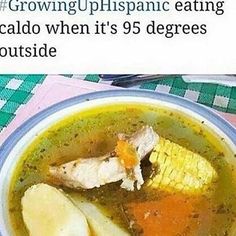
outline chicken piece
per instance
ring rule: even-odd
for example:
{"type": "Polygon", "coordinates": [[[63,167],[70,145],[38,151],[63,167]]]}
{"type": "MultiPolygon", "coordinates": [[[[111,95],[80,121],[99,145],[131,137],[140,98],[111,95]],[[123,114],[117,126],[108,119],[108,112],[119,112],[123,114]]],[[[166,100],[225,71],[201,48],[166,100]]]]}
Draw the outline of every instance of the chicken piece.
{"type": "Polygon", "coordinates": [[[119,140],[128,140],[129,144],[131,144],[136,150],[138,154],[140,159],[142,160],[146,155],[152,151],[154,147],[157,143],[159,141],[159,137],[158,136],[155,132],[152,127],[148,126],[144,126],[144,127],[135,133],[131,136],[128,136],[124,134],[119,134],[118,136],[119,140]]]}
{"type": "Polygon", "coordinates": [[[118,143],[123,142],[119,147],[124,146],[124,152],[119,149],[114,152],[117,155],[113,156],[109,154],[101,157],[80,159],[55,167],[50,167],[49,171],[52,177],[56,179],[56,181],[65,186],[72,188],[79,189],[77,188],[91,189],[95,187],[99,187],[108,183],[115,182],[122,180],[121,187],[131,191],[135,190],[135,182],[138,190],[143,183],[143,179],[140,164],[141,160],[149,153],[152,151],[158,140],[158,136],[151,127],[145,126],[139,131],[129,137],[123,134],[118,135],[118,143]],[[135,162],[130,162],[128,158],[132,158],[135,162]],[[130,166],[126,166],[128,162],[130,166]]]}
{"type": "Polygon", "coordinates": [[[155,133],[151,127],[146,126],[141,129],[134,134],[130,138],[123,134],[119,134],[119,139],[118,144],[115,150],[121,162],[129,172],[127,176],[123,180],[121,187],[126,189],[130,191],[134,191],[134,184],[136,183],[137,190],[141,188],[141,186],[144,182],[142,175],[140,164],[141,160],[149,153],[151,152],[158,141],[160,137],[155,133]],[[123,148],[119,146],[120,141],[125,141],[126,144],[123,144],[123,148]],[[133,159],[133,163],[129,161],[133,159]],[[137,157],[135,160],[135,155],[137,157]],[[128,138],[128,142],[126,141],[128,138]],[[132,159],[132,155],[134,156],[132,159]]]}
{"type": "Polygon", "coordinates": [[[149,183],[153,188],[157,188],[171,191],[176,190],[184,193],[188,193],[195,194],[199,193],[203,190],[209,188],[210,184],[217,178],[217,174],[215,170],[212,166],[204,157],[185,148],[164,138],[160,138],[159,142],[152,153],[149,159],[157,169],[158,173],[153,176],[149,183]]]}
{"type": "Polygon", "coordinates": [[[68,187],[75,188],[79,188],[90,189],[95,187],[99,187],[104,184],[118,181],[122,179],[126,176],[125,168],[121,164],[117,157],[108,157],[104,156],[104,157],[81,159],[64,164],[58,167],[50,167],[50,171],[51,175],[57,179],[60,183],[68,187]]]}

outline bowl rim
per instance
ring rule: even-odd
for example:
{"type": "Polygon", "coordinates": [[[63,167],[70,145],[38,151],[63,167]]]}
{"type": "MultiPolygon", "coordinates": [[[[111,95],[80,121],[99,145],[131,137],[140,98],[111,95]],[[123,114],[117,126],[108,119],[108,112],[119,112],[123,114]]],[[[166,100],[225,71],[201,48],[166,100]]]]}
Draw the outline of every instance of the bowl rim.
{"type": "MultiPolygon", "coordinates": [[[[109,99],[109,97],[129,97],[138,98],[142,97],[157,100],[161,102],[165,102],[169,103],[174,104],[190,111],[199,115],[211,123],[219,128],[219,130],[223,132],[236,147],[236,128],[231,124],[212,109],[197,103],[191,101],[185,98],[174,95],[144,90],[130,89],[126,90],[122,89],[116,89],[114,90],[99,91],[73,97],[60,102],[53,105],[37,113],[27,120],[16,129],[3,143],[0,147],[0,174],[4,165],[4,164],[12,150],[19,140],[23,137],[36,125],[45,119],[49,116],[59,111],[69,107],[75,105],[89,101],[100,99],[109,99]]],[[[1,224],[0,227],[0,236],[2,235],[1,232],[1,224]]],[[[0,212],[1,217],[2,212],[0,212]]]]}
{"type": "Polygon", "coordinates": [[[122,89],[116,89],[114,90],[98,91],[77,96],[64,100],[53,105],[37,113],[27,120],[17,128],[13,132],[3,143],[0,147],[0,172],[8,155],[11,151],[11,150],[24,135],[37,124],[41,121],[45,119],[49,116],[58,111],[77,104],[98,99],[113,97],[145,97],[158,100],[160,101],[167,102],[181,106],[196,113],[212,123],[214,125],[216,125],[236,146],[236,128],[231,124],[212,109],[210,108],[194,102],[188,99],[174,95],[145,90],[131,89],[126,90],[122,89]]]}

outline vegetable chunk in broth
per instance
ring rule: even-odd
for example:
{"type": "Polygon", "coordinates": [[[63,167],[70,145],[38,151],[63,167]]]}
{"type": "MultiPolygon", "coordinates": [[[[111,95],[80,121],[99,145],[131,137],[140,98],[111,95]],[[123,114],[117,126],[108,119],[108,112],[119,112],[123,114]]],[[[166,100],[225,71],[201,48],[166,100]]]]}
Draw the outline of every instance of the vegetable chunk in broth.
{"type": "MultiPolygon", "coordinates": [[[[223,138],[217,135],[205,125],[203,121],[197,121],[177,111],[158,106],[134,104],[125,104],[105,105],[77,113],[63,119],[38,136],[34,140],[24,152],[13,174],[9,194],[9,217],[14,230],[13,234],[19,236],[25,236],[29,234],[23,220],[21,200],[26,190],[35,184],[44,183],[63,190],[75,203],[80,199],[86,199],[87,204],[93,203],[102,213],[105,217],[130,235],[165,236],[188,235],[192,236],[213,235],[233,235],[231,229],[236,217],[236,185],[234,161],[236,154],[228,147],[223,138]],[[50,167],[60,165],[81,158],[99,157],[114,151],[118,141],[118,135],[122,133],[131,135],[147,125],[152,127],[159,136],[179,145],[184,148],[205,158],[217,174],[218,178],[213,181],[208,188],[195,194],[153,187],[148,184],[152,175],[159,173],[158,168],[154,170],[148,155],[141,163],[141,167],[144,183],[139,190],[129,191],[120,187],[121,181],[107,184],[98,188],[86,189],[75,189],[57,185],[49,172],[50,167]]],[[[119,148],[125,145],[121,142],[119,148]]],[[[96,231],[91,233],[96,236],[96,231]]]]}

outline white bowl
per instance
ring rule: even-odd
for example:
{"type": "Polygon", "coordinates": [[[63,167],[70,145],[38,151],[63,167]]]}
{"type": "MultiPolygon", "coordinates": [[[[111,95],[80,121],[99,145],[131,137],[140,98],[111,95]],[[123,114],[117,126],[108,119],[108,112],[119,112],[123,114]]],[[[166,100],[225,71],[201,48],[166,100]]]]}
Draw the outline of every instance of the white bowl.
{"type": "Polygon", "coordinates": [[[56,122],[73,113],[104,104],[128,103],[149,104],[159,105],[181,111],[189,116],[201,121],[204,121],[206,125],[213,129],[218,134],[223,137],[230,147],[236,153],[236,129],[226,121],[211,110],[202,106],[182,98],[176,96],[145,91],[137,90],[115,90],[113,91],[107,91],[97,92],[76,97],[57,104],[39,113],[27,121],[16,130],[5,142],[0,149],[0,234],[3,236],[11,235],[12,230],[9,221],[7,207],[7,202],[10,181],[14,170],[22,153],[37,135],[45,130],[56,122]]]}

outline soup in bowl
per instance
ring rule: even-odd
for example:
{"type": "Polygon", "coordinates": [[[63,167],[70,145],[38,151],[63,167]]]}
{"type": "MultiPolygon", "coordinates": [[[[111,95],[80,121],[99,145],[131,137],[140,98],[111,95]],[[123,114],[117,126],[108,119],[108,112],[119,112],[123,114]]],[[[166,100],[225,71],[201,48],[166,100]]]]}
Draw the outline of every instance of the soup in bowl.
{"type": "Polygon", "coordinates": [[[178,97],[150,92],[129,90],[118,90],[95,93],[76,97],[55,105],[38,114],[29,120],[13,133],[3,145],[0,152],[1,161],[0,180],[0,231],[2,235],[118,235],[171,235],[235,235],[236,200],[236,132],[233,127],[209,109],[178,97]]]}

